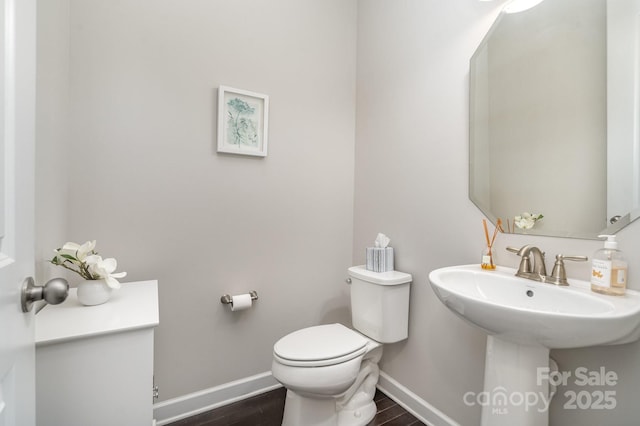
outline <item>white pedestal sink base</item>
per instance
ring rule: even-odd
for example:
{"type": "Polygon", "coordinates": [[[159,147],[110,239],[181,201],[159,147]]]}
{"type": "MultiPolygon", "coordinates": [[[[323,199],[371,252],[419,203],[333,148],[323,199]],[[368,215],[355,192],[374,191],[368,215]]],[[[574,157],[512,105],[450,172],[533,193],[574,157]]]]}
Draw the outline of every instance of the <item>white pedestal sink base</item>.
{"type": "Polygon", "coordinates": [[[464,403],[470,406],[482,405],[482,426],[547,426],[549,398],[548,378],[551,374],[548,348],[557,349],[586,347],[636,342],[640,337],[640,292],[628,289],[624,297],[614,297],[598,294],[591,291],[589,282],[572,279],[570,285],[561,287],[517,277],[515,269],[499,266],[493,271],[483,270],[479,264],[440,268],[428,274],[431,285],[440,301],[455,314],[475,325],[488,334],[484,392],[465,392],[464,403]]]}
{"type": "Polygon", "coordinates": [[[487,339],[484,386],[483,394],[478,396],[478,403],[482,405],[482,426],[548,426],[548,412],[550,401],[548,382],[549,354],[549,349],[541,346],[525,345],[514,343],[489,335],[487,339]]]}

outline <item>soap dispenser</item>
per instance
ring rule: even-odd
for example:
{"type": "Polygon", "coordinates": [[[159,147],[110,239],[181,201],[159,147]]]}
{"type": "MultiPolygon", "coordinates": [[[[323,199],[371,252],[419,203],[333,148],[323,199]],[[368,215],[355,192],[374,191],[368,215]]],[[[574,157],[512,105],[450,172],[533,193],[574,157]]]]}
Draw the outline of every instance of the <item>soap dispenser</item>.
{"type": "Polygon", "coordinates": [[[600,235],[599,238],[607,238],[602,249],[595,252],[592,258],[591,291],[609,295],[624,295],[626,290],[628,269],[628,265],[624,257],[622,252],[618,249],[618,245],[614,235],[600,235]]]}

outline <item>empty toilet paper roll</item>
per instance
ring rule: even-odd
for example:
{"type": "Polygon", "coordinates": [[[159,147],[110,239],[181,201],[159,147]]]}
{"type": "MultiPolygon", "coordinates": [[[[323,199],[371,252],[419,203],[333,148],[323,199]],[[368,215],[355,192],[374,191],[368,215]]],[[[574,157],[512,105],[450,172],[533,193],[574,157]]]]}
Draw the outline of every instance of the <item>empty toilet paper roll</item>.
{"type": "Polygon", "coordinates": [[[251,308],[252,304],[252,298],[250,294],[243,294],[239,295],[235,295],[231,297],[232,301],[231,308],[232,311],[236,311],[245,310],[251,308]]]}

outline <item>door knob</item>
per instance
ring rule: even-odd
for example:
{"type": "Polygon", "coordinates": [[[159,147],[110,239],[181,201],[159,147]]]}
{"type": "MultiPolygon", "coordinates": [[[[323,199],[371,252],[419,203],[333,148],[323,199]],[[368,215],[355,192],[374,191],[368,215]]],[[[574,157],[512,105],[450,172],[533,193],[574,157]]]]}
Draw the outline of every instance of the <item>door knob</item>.
{"type": "Polygon", "coordinates": [[[53,305],[61,303],[67,298],[69,291],[69,286],[67,280],[60,278],[55,278],[50,280],[43,286],[36,286],[32,277],[27,277],[22,284],[21,298],[22,310],[24,313],[31,311],[34,302],[42,300],[53,305]]]}

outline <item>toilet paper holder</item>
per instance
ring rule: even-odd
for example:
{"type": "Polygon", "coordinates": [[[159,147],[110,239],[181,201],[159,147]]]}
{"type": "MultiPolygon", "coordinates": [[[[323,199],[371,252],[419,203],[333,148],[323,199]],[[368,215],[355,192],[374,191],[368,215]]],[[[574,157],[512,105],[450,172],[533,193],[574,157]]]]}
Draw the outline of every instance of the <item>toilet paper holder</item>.
{"type": "MultiPolygon", "coordinates": [[[[232,304],[232,297],[233,296],[226,294],[222,296],[220,300],[222,304],[232,304]]],[[[256,291],[252,291],[248,293],[251,297],[251,300],[254,301],[258,299],[258,295],[256,291]]]]}

